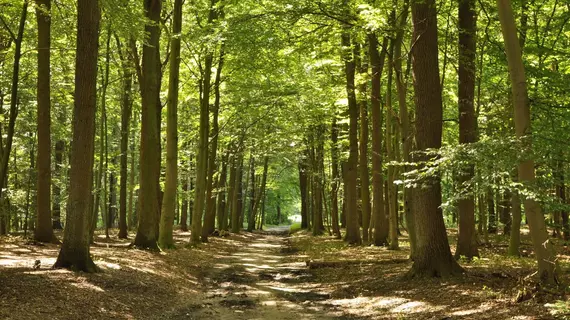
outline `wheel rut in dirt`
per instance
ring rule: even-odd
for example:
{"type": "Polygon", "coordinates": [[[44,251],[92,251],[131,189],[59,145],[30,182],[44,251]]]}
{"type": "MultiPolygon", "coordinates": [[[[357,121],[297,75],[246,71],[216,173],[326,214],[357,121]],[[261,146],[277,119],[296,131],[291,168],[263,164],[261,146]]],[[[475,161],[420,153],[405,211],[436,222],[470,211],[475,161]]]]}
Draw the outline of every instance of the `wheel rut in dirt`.
{"type": "Polygon", "coordinates": [[[257,233],[248,235],[248,240],[237,250],[221,257],[203,276],[206,294],[199,320],[204,316],[227,319],[338,319],[340,311],[331,309],[324,310],[322,302],[331,298],[329,293],[321,289],[319,284],[313,281],[313,276],[304,262],[297,262],[296,250],[290,246],[288,234],[277,230],[273,232],[257,233]]]}

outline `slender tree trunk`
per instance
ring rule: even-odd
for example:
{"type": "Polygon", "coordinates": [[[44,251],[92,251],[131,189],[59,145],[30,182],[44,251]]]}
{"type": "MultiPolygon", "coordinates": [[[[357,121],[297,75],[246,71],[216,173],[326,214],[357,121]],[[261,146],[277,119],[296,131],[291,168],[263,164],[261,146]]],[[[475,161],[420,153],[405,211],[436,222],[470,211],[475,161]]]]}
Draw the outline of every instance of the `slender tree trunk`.
{"type": "Polygon", "coordinates": [[[174,246],[173,233],[173,227],[175,210],[177,198],[178,174],[178,120],[177,115],[179,83],[180,52],[181,42],[180,35],[182,27],[182,0],[175,0],[173,12],[173,34],[170,42],[171,46],[170,57],[169,82],[169,90],[167,108],[167,150],[166,169],[165,190],[162,204],[159,231],[159,236],[158,243],[163,248],[169,248],[174,246]]]}
{"type": "Polygon", "coordinates": [[[143,46],[141,91],[142,101],[141,141],[140,154],[140,187],[138,225],[137,233],[133,243],[137,247],[153,249],[157,249],[157,230],[159,219],[159,191],[158,184],[160,172],[160,146],[159,125],[157,115],[160,109],[159,100],[160,85],[158,81],[159,51],[160,43],[159,38],[160,34],[159,30],[161,7],[161,0],[144,0],[144,7],[149,23],[144,26],[148,39],[143,46]]]}
{"type": "Polygon", "coordinates": [[[331,187],[331,218],[332,224],[333,234],[336,238],[341,239],[341,235],[339,223],[338,202],[338,191],[340,183],[340,177],[338,165],[339,163],[338,135],[339,129],[337,123],[336,112],[332,119],[331,132],[331,164],[332,168],[331,187]]]}
{"type": "Polygon", "coordinates": [[[221,232],[224,228],[224,222],[226,218],[225,211],[226,213],[226,208],[227,204],[226,200],[227,176],[227,171],[229,159],[229,152],[226,152],[225,156],[222,158],[222,162],[221,167],[222,165],[220,176],[217,185],[220,191],[218,193],[217,214],[218,230],[221,232]]]}
{"type": "Polygon", "coordinates": [[[109,230],[112,226],[112,218],[110,208],[107,204],[108,204],[107,182],[108,166],[109,161],[108,156],[109,147],[108,142],[108,127],[106,111],[106,101],[107,97],[106,95],[109,82],[110,62],[110,51],[111,29],[108,27],[107,34],[105,56],[105,69],[102,81],[101,108],[101,133],[100,138],[104,143],[104,149],[103,147],[100,153],[104,157],[104,169],[102,169],[103,179],[102,188],[103,200],[101,204],[101,209],[105,230],[106,238],[109,239],[109,230]]]}
{"type": "MultiPolygon", "coordinates": [[[[409,11],[409,0],[404,0],[403,6],[398,25],[398,29],[396,33],[394,48],[393,64],[395,75],[395,79],[398,96],[399,113],[400,121],[400,133],[402,148],[402,158],[404,163],[409,163],[412,161],[411,156],[411,147],[412,137],[410,131],[408,106],[407,105],[407,81],[404,76],[402,69],[402,64],[403,60],[402,49],[404,34],[406,28],[409,11]]],[[[411,213],[412,197],[411,188],[403,186],[404,212],[404,216],[406,220],[410,245],[410,256],[413,260],[416,241],[414,230],[414,225],[413,216],[411,213]]],[[[403,166],[403,172],[409,171],[409,166],[403,166]]],[[[407,75],[409,68],[409,58],[406,73],[407,75]]]]}
{"type": "Polygon", "coordinates": [[[346,88],[348,99],[348,109],[350,122],[349,125],[349,156],[346,165],[346,182],[345,187],[347,190],[346,222],[347,222],[345,241],[351,244],[360,244],[362,241],[360,233],[360,229],[358,224],[357,201],[357,177],[358,155],[358,106],[356,101],[355,86],[355,63],[353,53],[350,49],[351,45],[351,41],[350,28],[346,27],[342,35],[343,56],[345,64],[346,88]]]}
{"type": "Polygon", "coordinates": [[[50,16],[51,4],[51,0],[35,0],[38,6],[36,10],[38,29],[38,65],[37,88],[37,113],[38,146],[37,161],[38,168],[37,183],[37,216],[36,229],[34,233],[34,240],[42,242],[50,242],[57,241],[53,233],[53,229],[50,198],[51,192],[51,131],[50,78],[50,57],[51,21],[50,16]]]}
{"type": "Polygon", "coordinates": [[[224,213],[224,218],[222,221],[222,230],[228,231],[232,223],[228,224],[228,221],[233,221],[234,217],[234,212],[235,208],[234,205],[236,198],[236,178],[237,168],[238,162],[235,154],[231,154],[229,160],[228,164],[230,167],[230,172],[228,186],[228,198],[226,206],[226,210],[224,213]]]}
{"type": "Polygon", "coordinates": [[[234,233],[239,233],[242,227],[239,225],[240,219],[241,204],[242,178],[243,174],[242,170],[243,166],[243,151],[238,151],[238,153],[235,165],[234,182],[232,201],[231,220],[231,231],[234,233]]]}
{"type": "MultiPolygon", "coordinates": [[[[430,148],[441,148],[443,111],[439,74],[438,57],[437,14],[434,0],[412,2],[413,38],[412,58],[416,111],[416,120],[415,124],[417,151],[424,152],[430,148]]],[[[436,176],[431,176],[423,179],[421,188],[414,188],[414,197],[416,201],[413,208],[415,230],[417,238],[417,246],[410,275],[415,276],[446,276],[461,272],[461,268],[453,258],[451,254],[441,208],[441,191],[440,178],[436,176]]],[[[421,167],[425,165],[423,161],[429,161],[430,156],[424,153],[419,153],[415,160],[421,167]]]]}
{"type": "MultiPolygon", "coordinates": [[[[517,31],[510,0],[497,0],[499,16],[506,52],[509,69],[514,106],[515,131],[518,138],[522,139],[525,152],[532,152],[530,111],[525,73],[520,44],[517,38],[517,31]]],[[[532,198],[528,197],[523,199],[525,209],[535,253],[538,261],[539,277],[542,282],[548,284],[557,284],[557,265],[552,244],[548,239],[545,221],[540,205],[532,198]]],[[[528,159],[519,163],[518,170],[518,176],[521,183],[526,184],[533,184],[535,180],[534,160],[528,159]]]]}
{"type": "Polygon", "coordinates": [[[301,229],[308,229],[308,180],[307,171],[308,169],[306,163],[307,159],[302,157],[299,161],[298,167],[299,175],[299,181],[301,197],[301,229]]]}
{"type": "MultiPolygon", "coordinates": [[[[459,68],[458,74],[459,78],[458,89],[459,111],[459,141],[462,145],[477,142],[476,117],[474,106],[475,83],[476,35],[476,18],[474,8],[475,4],[475,0],[461,0],[459,4],[458,14],[459,20],[459,68]]],[[[458,238],[457,248],[455,254],[456,260],[463,256],[469,259],[478,256],[477,244],[475,230],[475,201],[470,181],[474,175],[474,164],[468,164],[468,167],[463,169],[459,174],[459,180],[460,184],[468,186],[463,197],[459,200],[458,207],[459,211],[458,238]]]]}
{"type": "Polygon", "coordinates": [[[79,0],[77,4],[78,15],[77,20],[77,39],[73,125],[73,142],[71,146],[71,156],[70,183],[73,187],[69,191],[68,206],[63,243],[54,267],[59,268],[64,268],[89,272],[96,272],[97,268],[90,255],[89,221],[90,217],[89,206],[91,195],[94,145],[96,102],[97,63],[100,11],[97,0],[79,0]]]}
{"type": "MultiPolygon", "coordinates": [[[[131,157],[130,158],[129,186],[129,198],[128,209],[127,226],[129,230],[135,229],[134,228],[138,221],[135,214],[135,179],[136,171],[135,164],[136,152],[135,154],[136,136],[135,131],[136,127],[136,123],[133,123],[133,134],[131,138],[130,153],[131,157]]],[[[136,121],[136,117],[133,119],[136,121]]]]}
{"type": "Polygon", "coordinates": [[[512,194],[511,202],[512,210],[512,229],[510,233],[510,237],[508,251],[509,256],[520,256],[519,248],[520,244],[520,229],[522,216],[521,211],[521,202],[519,194],[516,190],[512,194]]]}
{"type": "Polygon", "coordinates": [[[253,155],[253,153],[250,157],[250,167],[249,172],[251,188],[249,194],[250,201],[248,217],[248,221],[247,230],[248,232],[252,232],[254,228],[254,217],[255,195],[255,159],[253,155]]]}
{"type": "Polygon", "coordinates": [[[384,190],[384,180],[382,170],[382,128],[381,91],[381,78],[384,65],[386,48],[388,41],[385,37],[381,48],[378,48],[378,41],[375,33],[368,33],[370,62],[372,67],[371,86],[371,103],[372,125],[372,170],[373,208],[374,232],[373,243],[377,246],[388,245],[388,220],[384,208],[384,190]],[[381,49],[381,54],[378,49],[381,49]]]}
{"type": "Polygon", "coordinates": [[[370,200],[370,188],[368,164],[368,139],[369,135],[368,124],[367,85],[364,80],[366,77],[368,70],[368,65],[364,55],[360,58],[360,48],[358,44],[355,48],[355,55],[358,57],[357,64],[358,71],[361,81],[358,85],[358,103],[360,115],[360,132],[359,155],[359,168],[362,209],[362,217],[363,241],[367,244],[369,234],[371,209],[370,200]]]}
{"type": "Polygon", "coordinates": [[[55,145],[55,159],[54,174],[57,178],[57,182],[53,183],[52,194],[52,207],[53,229],[57,229],[59,230],[63,229],[61,222],[61,189],[59,180],[63,179],[62,175],[63,161],[63,155],[65,147],[65,142],[62,140],[58,140],[55,145]]]}
{"type": "MultiPolygon", "coordinates": [[[[392,162],[396,160],[395,154],[394,135],[395,135],[392,102],[393,57],[394,45],[395,40],[391,40],[387,53],[388,75],[386,93],[386,137],[385,137],[388,162],[392,162]]],[[[399,250],[398,233],[398,222],[397,199],[397,191],[394,184],[395,176],[395,169],[393,165],[389,165],[387,170],[386,195],[387,208],[388,212],[389,236],[389,250],[399,250]]],[[[392,20],[394,20],[395,13],[392,11],[392,20]]]]}
{"type": "Polygon", "coordinates": [[[495,204],[494,197],[494,193],[491,187],[489,187],[488,186],[486,202],[487,201],[487,213],[488,220],[487,225],[488,223],[487,232],[490,234],[495,234],[497,231],[496,219],[495,204]]]}
{"type": "MultiPolygon", "coordinates": [[[[18,113],[18,108],[19,100],[18,93],[20,62],[22,54],[21,50],[26,22],[28,3],[28,1],[24,1],[17,34],[15,38],[13,39],[15,43],[14,60],[12,78],[10,98],[9,120],[8,129],[6,133],[6,142],[4,146],[0,146],[1,161],[0,166],[0,186],[5,186],[8,178],[8,163],[9,163],[15,129],[15,124],[18,113]]],[[[5,198],[1,189],[0,190],[0,199],[5,198]]]]}
{"type": "Polygon", "coordinates": [[[125,240],[128,236],[127,215],[127,196],[128,160],[128,150],[129,142],[130,122],[132,110],[132,87],[133,75],[125,58],[123,56],[122,60],[123,66],[123,89],[121,103],[121,123],[120,168],[120,192],[119,196],[120,200],[119,208],[119,232],[118,237],[125,240]]]}
{"type": "Polygon", "coordinates": [[[214,193],[215,184],[214,183],[214,176],[216,165],[216,160],[218,143],[219,129],[218,121],[220,104],[220,95],[221,75],[224,59],[224,45],[222,44],[220,48],[219,60],[214,83],[215,97],[214,104],[212,110],[213,117],[212,124],[212,128],[210,134],[211,138],[210,143],[207,183],[206,200],[206,213],[204,221],[204,227],[202,231],[202,241],[207,241],[207,237],[214,232],[215,227],[216,207],[216,196],[214,193]]]}

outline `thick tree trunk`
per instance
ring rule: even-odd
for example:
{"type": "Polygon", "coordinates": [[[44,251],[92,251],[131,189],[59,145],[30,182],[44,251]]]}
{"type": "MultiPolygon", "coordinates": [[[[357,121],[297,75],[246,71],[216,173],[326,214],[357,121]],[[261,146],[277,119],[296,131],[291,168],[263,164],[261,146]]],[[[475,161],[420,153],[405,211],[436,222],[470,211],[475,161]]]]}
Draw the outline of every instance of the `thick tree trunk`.
{"type": "MultiPolygon", "coordinates": [[[[459,81],[458,85],[459,129],[459,144],[469,144],[477,141],[477,133],[476,116],[474,106],[475,81],[476,35],[476,18],[474,8],[475,4],[474,0],[461,0],[459,4],[458,14],[459,20],[458,24],[459,30],[459,67],[458,75],[459,81]]],[[[457,248],[455,254],[456,259],[464,256],[468,259],[478,256],[477,244],[475,230],[475,201],[470,181],[473,177],[474,173],[474,165],[469,163],[468,167],[463,169],[459,174],[459,182],[468,186],[463,197],[458,202],[459,215],[457,248]]]]}
{"type": "Polygon", "coordinates": [[[89,211],[89,205],[91,197],[94,143],[96,103],[96,85],[97,71],[98,37],[100,17],[100,11],[97,0],[79,0],[77,4],[78,15],[77,20],[77,39],[73,125],[73,142],[71,146],[71,155],[70,184],[74,188],[70,188],[63,243],[54,268],[64,268],[89,272],[95,272],[97,268],[90,255],[89,222],[91,215],[89,211]]]}
{"type": "MultiPolygon", "coordinates": [[[[532,148],[530,111],[525,73],[520,44],[517,38],[517,30],[510,0],[497,0],[499,16],[509,68],[514,107],[515,130],[518,138],[522,139],[525,152],[531,152],[532,148]]],[[[544,218],[541,208],[537,201],[532,198],[524,198],[523,201],[531,235],[532,241],[538,264],[538,276],[543,283],[554,284],[558,282],[557,275],[557,264],[552,243],[549,241],[544,218]]],[[[535,173],[534,162],[531,158],[518,163],[518,176],[521,183],[526,184],[533,184],[535,180],[535,173]]]]}
{"type": "MultiPolygon", "coordinates": [[[[420,2],[412,2],[413,33],[414,45],[412,49],[412,58],[416,111],[416,119],[415,123],[417,150],[423,152],[430,148],[441,148],[443,111],[439,74],[438,57],[437,14],[434,0],[428,0],[420,2]]],[[[451,254],[441,208],[441,192],[440,177],[432,176],[423,179],[421,188],[415,188],[413,192],[416,202],[413,207],[417,240],[417,246],[410,275],[415,276],[447,276],[463,271],[453,258],[451,254]]],[[[430,161],[430,155],[419,153],[415,161],[422,167],[425,161],[430,161]]]]}
{"type": "Polygon", "coordinates": [[[175,0],[173,11],[173,34],[170,41],[171,47],[170,55],[169,84],[167,107],[167,146],[165,188],[161,211],[158,243],[161,248],[169,248],[174,246],[173,233],[173,229],[174,217],[177,199],[178,173],[178,120],[177,116],[179,84],[179,78],[181,42],[180,35],[182,27],[182,0],[175,0]]]}
{"type": "Polygon", "coordinates": [[[145,26],[145,32],[149,35],[143,46],[141,91],[142,99],[141,143],[140,152],[140,186],[138,226],[137,233],[133,243],[136,246],[142,248],[157,249],[157,230],[159,219],[159,191],[158,184],[160,172],[160,154],[159,150],[160,145],[159,126],[157,115],[160,109],[159,101],[160,83],[158,82],[159,50],[160,43],[159,38],[159,30],[161,7],[161,0],[144,0],[144,7],[146,15],[150,22],[145,26]]]}
{"type": "Polygon", "coordinates": [[[372,67],[371,86],[371,103],[372,125],[372,178],[373,200],[372,214],[374,222],[374,232],[373,243],[377,246],[388,245],[388,220],[384,208],[384,180],[382,170],[382,123],[381,96],[381,80],[384,64],[386,48],[388,41],[385,37],[381,48],[382,52],[379,54],[378,41],[376,35],[372,33],[368,33],[370,62],[372,67]]]}
{"type": "Polygon", "coordinates": [[[346,181],[345,187],[347,190],[346,222],[347,224],[345,240],[351,244],[360,244],[362,241],[358,221],[357,188],[358,147],[358,108],[355,91],[355,63],[352,50],[350,50],[351,44],[350,28],[346,27],[342,35],[343,56],[345,64],[346,86],[348,101],[348,109],[350,122],[349,125],[349,156],[346,165],[346,173],[345,171],[346,181]]]}
{"type": "Polygon", "coordinates": [[[38,141],[37,164],[38,168],[37,183],[37,217],[36,228],[34,234],[34,240],[42,242],[50,242],[57,241],[53,233],[53,228],[50,199],[51,191],[51,125],[50,84],[50,58],[51,20],[50,18],[51,0],[35,0],[38,6],[36,10],[38,29],[38,65],[37,88],[37,121],[38,141]]]}

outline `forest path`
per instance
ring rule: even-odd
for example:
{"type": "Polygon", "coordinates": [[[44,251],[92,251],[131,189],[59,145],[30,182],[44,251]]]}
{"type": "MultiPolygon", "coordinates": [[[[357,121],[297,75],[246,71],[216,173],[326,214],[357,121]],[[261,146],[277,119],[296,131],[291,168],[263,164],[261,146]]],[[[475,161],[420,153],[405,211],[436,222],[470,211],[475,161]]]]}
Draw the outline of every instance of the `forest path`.
{"type": "Polygon", "coordinates": [[[202,279],[205,286],[206,297],[198,314],[194,313],[192,319],[268,319],[272,320],[303,319],[337,319],[342,314],[335,314],[333,310],[324,310],[318,302],[330,299],[330,295],[319,288],[319,284],[311,281],[312,276],[309,272],[304,262],[294,262],[293,255],[297,261],[300,258],[289,245],[288,228],[277,227],[261,233],[247,234],[248,240],[238,250],[220,258],[204,275],[202,279]]]}

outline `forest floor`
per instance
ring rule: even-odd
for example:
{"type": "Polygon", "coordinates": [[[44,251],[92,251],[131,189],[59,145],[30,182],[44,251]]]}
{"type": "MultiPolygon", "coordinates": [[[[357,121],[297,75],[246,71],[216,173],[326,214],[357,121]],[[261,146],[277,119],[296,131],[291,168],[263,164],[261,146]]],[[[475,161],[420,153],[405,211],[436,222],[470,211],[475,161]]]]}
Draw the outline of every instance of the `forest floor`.
{"type": "MultiPolygon", "coordinates": [[[[226,237],[211,237],[211,242],[188,248],[189,233],[176,232],[177,249],[160,252],[149,252],[128,248],[129,240],[107,239],[100,234],[91,252],[102,273],[90,274],[51,269],[58,252],[58,245],[37,245],[18,236],[0,237],[0,319],[270,319],[520,319],[562,319],[561,315],[552,315],[551,304],[567,297],[553,293],[530,294],[525,301],[515,302],[522,289],[532,293],[533,283],[528,279],[535,268],[527,238],[523,237],[522,258],[506,258],[504,240],[499,236],[480,249],[482,258],[462,265],[467,271],[465,275],[446,279],[407,279],[403,277],[412,264],[406,259],[409,252],[405,237],[401,238],[401,250],[395,251],[370,246],[352,247],[328,236],[314,237],[303,231],[290,235],[287,228],[274,228],[264,233],[243,233],[226,237]]],[[[566,247],[561,247],[560,259],[564,271],[570,258],[566,247]]],[[[565,271],[561,280],[570,283],[565,271]]]]}

